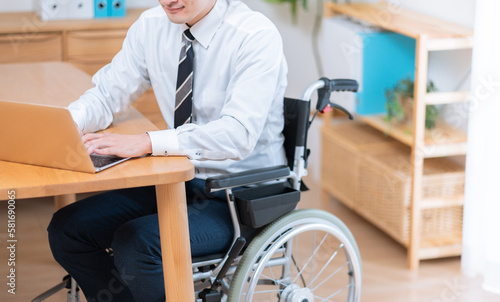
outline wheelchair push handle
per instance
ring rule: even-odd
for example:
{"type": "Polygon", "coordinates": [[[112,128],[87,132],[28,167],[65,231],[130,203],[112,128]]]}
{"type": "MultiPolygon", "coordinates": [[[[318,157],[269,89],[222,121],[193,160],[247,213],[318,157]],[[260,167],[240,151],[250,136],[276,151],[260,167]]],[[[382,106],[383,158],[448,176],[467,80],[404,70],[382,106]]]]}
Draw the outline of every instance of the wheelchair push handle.
{"type": "Polygon", "coordinates": [[[359,86],[356,80],[350,79],[333,79],[321,78],[321,80],[325,81],[326,85],[329,85],[329,90],[332,91],[344,91],[357,92],[359,87],[359,86]]]}
{"type": "Polygon", "coordinates": [[[355,117],[347,110],[341,106],[337,104],[330,102],[330,97],[332,92],[337,91],[344,91],[357,92],[359,86],[356,80],[348,79],[329,79],[324,77],[319,80],[324,82],[324,86],[318,89],[318,101],[316,107],[317,111],[324,113],[333,110],[334,108],[338,109],[346,114],[351,120],[355,117]]]}

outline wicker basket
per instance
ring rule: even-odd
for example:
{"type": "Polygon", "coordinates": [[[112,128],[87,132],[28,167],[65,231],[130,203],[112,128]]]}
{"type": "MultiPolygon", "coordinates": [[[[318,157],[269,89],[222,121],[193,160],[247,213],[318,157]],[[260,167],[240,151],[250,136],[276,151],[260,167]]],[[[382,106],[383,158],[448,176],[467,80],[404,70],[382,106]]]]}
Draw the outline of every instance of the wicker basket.
{"type": "MultiPolygon", "coordinates": [[[[410,148],[402,145],[398,148],[382,150],[367,150],[360,162],[362,169],[356,182],[358,185],[355,200],[355,207],[357,211],[405,246],[408,244],[409,234],[409,222],[411,195],[411,177],[410,148]]],[[[462,218],[462,206],[451,206],[445,204],[447,197],[454,197],[463,194],[465,177],[463,167],[446,158],[425,159],[424,166],[424,173],[422,181],[422,198],[443,198],[443,207],[432,208],[423,210],[421,217],[421,246],[428,246],[435,245],[436,241],[451,243],[457,243],[461,242],[462,218]]]]}
{"type": "MultiPolygon", "coordinates": [[[[323,129],[323,152],[329,152],[322,157],[329,157],[331,162],[324,164],[322,176],[323,188],[406,247],[408,245],[409,235],[411,191],[411,148],[400,143],[367,126],[354,124],[329,127],[323,129]]],[[[423,210],[421,217],[421,246],[434,246],[461,242],[462,218],[462,206],[445,205],[447,198],[442,198],[440,206],[423,210]]],[[[449,159],[441,158],[425,159],[424,169],[422,198],[454,197],[463,194],[465,177],[463,167],[449,159]]]]}
{"type": "Polygon", "coordinates": [[[332,126],[326,126],[322,128],[322,166],[321,177],[322,187],[342,201],[348,207],[353,208],[357,186],[358,174],[360,170],[360,161],[364,150],[372,149],[389,148],[399,143],[389,137],[380,134],[380,132],[365,124],[354,122],[348,122],[332,126]]]}

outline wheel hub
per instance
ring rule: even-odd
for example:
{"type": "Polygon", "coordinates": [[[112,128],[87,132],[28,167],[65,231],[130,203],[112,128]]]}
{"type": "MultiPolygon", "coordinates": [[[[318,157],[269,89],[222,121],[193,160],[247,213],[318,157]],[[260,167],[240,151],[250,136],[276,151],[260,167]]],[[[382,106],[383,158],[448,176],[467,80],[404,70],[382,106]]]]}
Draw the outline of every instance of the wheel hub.
{"type": "Polygon", "coordinates": [[[306,288],[302,288],[298,285],[296,284],[291,284],[285,288],[280,297],[280,298],[279,302],[314,302],[314,298],[313,294],[310,289],[306,288]]]}

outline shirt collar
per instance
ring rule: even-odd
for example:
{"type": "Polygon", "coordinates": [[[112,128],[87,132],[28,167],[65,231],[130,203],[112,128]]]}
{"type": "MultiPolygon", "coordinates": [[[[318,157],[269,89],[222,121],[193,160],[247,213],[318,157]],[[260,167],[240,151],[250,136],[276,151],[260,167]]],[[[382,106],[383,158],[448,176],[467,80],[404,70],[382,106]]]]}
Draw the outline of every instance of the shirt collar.
{"type": "MultiPolygon", "coordinates": [[[[200,44],[206,49],[207,49],[210,43],[220,26],[223,22],[223,18],[227,10],[228,6],[227,0],[217,0],[216,3],[212,9],[206,16],[191,27],[190,30],[191,33],[200,44]]],[[[183,31],[189,28],[187,24],[181,24],[181,29],[183,31]]]]}

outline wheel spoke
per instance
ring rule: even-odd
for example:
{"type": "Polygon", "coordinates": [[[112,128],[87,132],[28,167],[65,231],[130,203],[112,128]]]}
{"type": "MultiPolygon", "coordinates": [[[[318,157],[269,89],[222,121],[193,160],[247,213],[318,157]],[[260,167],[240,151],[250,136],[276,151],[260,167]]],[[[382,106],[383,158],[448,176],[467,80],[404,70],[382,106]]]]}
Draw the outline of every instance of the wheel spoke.
{"type": "MultiPolygon", "coordinates": [[[[254,293],[254,295],[256,294],[260,294],[271,293],[275,292],[275,290],[265,290],[261,291],[254,291],[253,295],[254,293]]],[[[282,292],[281,289],[280,292],[282,292]]]]}
{"type": "Polygon", "coordinates": [[[319,245],[314,251],[311,256],[306,263],[302,268],[298,274],[292,282],[292,283],[296,283],[295,282],[299,276],[301,276],[303,271],[311,261],[316,253],[320,248],[326,239],[328,235],[328,232],[324,237],[319,245]]]}
{"type": "Polygon", "coordinates": [[[341,248],[343,248],[344,244],[342,242],[339,247],[337,249],[329,259],[327,262],[313,280],[311,282],[309,287],[307,288],[312,287],[313,282],[317,279],[330,263],[336,256],[341,248]]]}
{"type": "Polygon", "coordinates": [[[325,298],[314,295],[315,301],[328,302],[334,302],[325,298]]]}
{"type": "MultiPolygon", "coordinates": [[[[313,242],[313,246],[312,251],[314,251],[316,243],[316,235],[317,231],[314,231],[313,242]]],[[[311,269],[311,273],[310,275],[311,277],[314,276],[314,263],[313,261],[311,269]]],[[[313,286],[313,282],[314,280],[310,282],[309,286],[311,287],[313,286]]],[[[305,287],[305,284],[304,285],[305,287]]]]}
{"type": "MultiPolygon", "coordinates": [[[[286,287],[289,284],[286,284],[279,280],[271,278],[263,274],[261,274],[261,276],[268,279],[272,281],[277,285],[282,285],[286,287]]],[[[279,288],[278,289],[279,291],[279,288]]]]}
{"type": "Polygon", "coordinates": [[[341,289],[340,289],[336,292],[320,301],[320,302],[329,301],[331,300],[328,300],[341,292],[347,288],[351,287],[352,285],[353,284],[349,284],[347,285],[341,289]]]}
{"type": "Polygon", "coordinates": [[[298,273],[298,277],[299,275],[301,279],[304,287],[306,287],[306,283],[304,279],[302,273],[301,275],[301,270],[292,254],[291,257],[291,258],[293,262],[295,267],[296,267],[298,273]]]}
{"type": "MultiPolygon", "coordinates": [[[[273,278],[272,279],[275,283],[276,289],[279,291],[280,288],[279,287],[276,277],[275,278],[274,273],[272,267],[269,267],[269,271],[270,271],[273,278]]],[[[263,275],[262,273],[261,275],[263,275]]]]}
{"type": "Polygon", "coordinates": [[[319,287],[327,281],[333,276],[336,274],[343,268],[348,264],[351,262],[349,261],[348,260],[345,264],[340,267],[334,272],[326,278],[319,284],[314,288],[312,290],[313,292],[319,287]]]}

